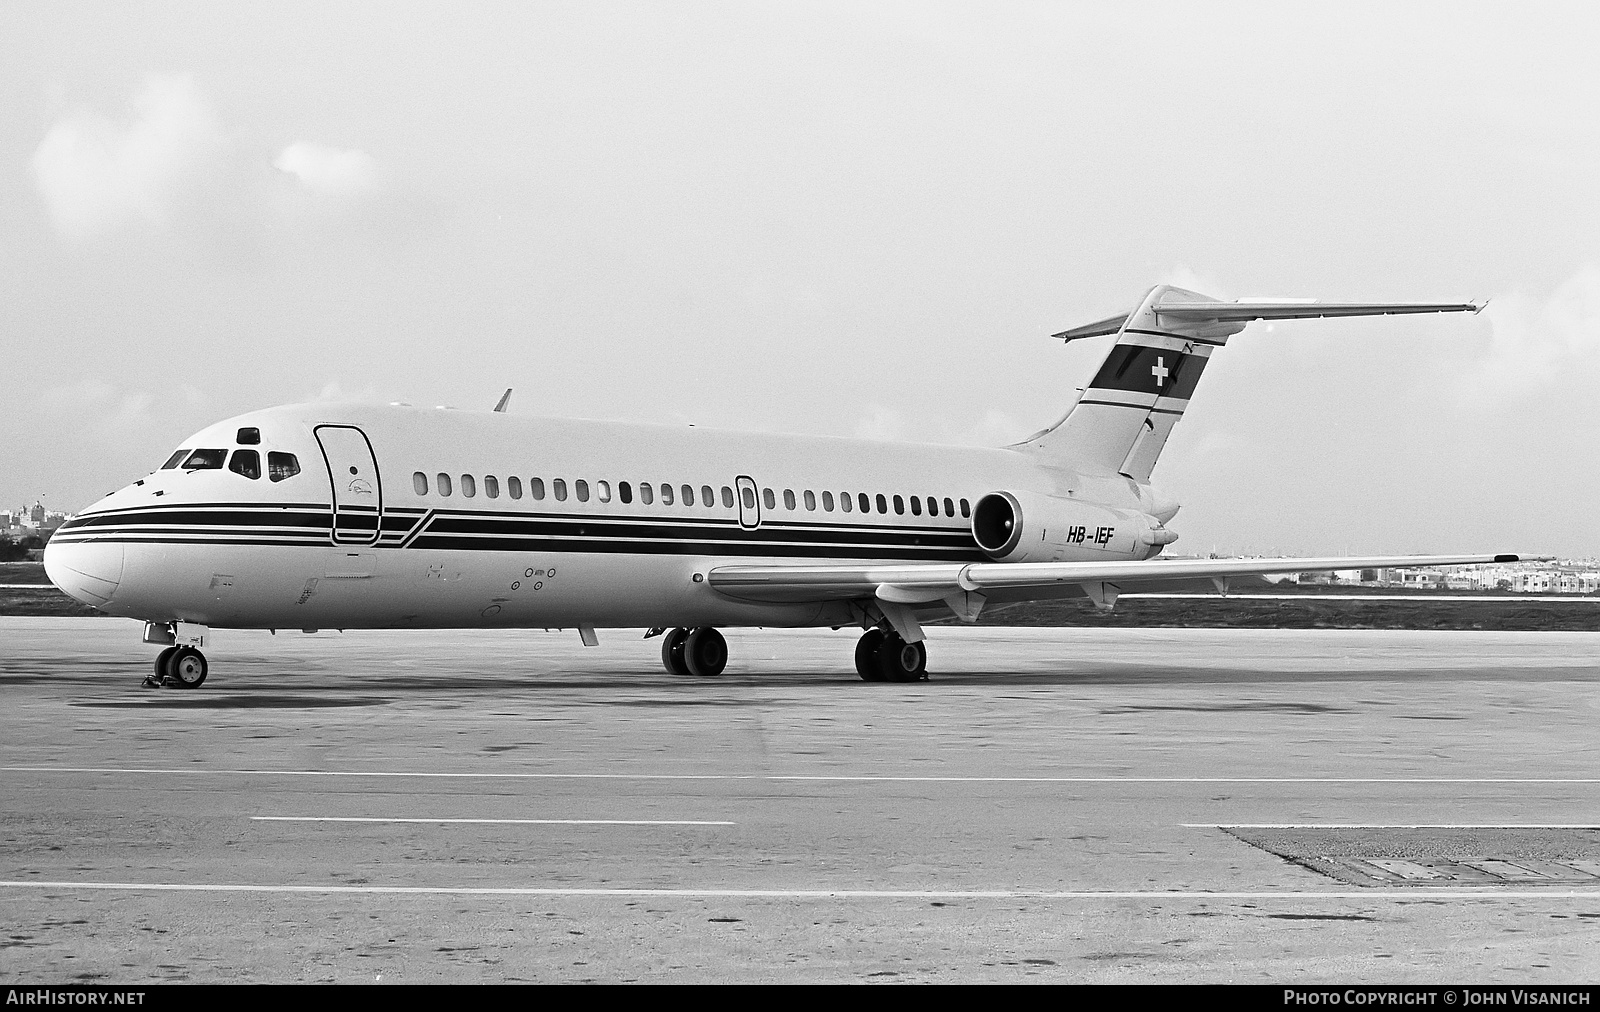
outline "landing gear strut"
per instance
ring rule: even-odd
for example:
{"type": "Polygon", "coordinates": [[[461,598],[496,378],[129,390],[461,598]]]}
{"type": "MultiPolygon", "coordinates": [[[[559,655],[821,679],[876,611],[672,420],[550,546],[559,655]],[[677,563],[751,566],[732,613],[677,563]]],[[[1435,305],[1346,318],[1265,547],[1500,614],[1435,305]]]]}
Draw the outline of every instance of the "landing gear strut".
{"type": "Polygon", "coordinates": [[[728,657],[727,646],[724,637],[713,627],[697,627],[692,629],[676,628],[667,632],[663,638],[662,651],[663,666],[669,673],[684,676],[716,677],[724,671],[728,657]]]}
{"type": "Polygon", "coordinates": [[[908,643],[894,631],[875,628],[867,630],[858,642],[855,652],[856,667],[861,679],[868,681],[912,682],[926,680],[926,649],[922,642],[908,643]]]}

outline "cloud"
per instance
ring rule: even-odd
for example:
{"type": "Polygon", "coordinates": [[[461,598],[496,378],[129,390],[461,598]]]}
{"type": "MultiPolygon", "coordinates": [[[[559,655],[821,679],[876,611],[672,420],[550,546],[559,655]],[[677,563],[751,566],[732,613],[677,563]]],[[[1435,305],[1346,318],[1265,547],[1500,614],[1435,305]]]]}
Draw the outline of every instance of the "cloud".
{"type": "Polygon", "coordinates": [[[404,242],[431,227],[439,208],[415,195],[389,189],[377,159],[364,151],[298,140],[278,150],[246,139],[225,126],[191,75],[150,76],[131,101],[127,116],[119,122],[85,109],[65,116],[50,128],[31,159],[35,182],[55,225],[62,234],[77,241],[124,233],[171,238],[201,251],[210,261],[254,267],[264,255],[298,251],[307,241],[315,245],[404,242]]]}
{"type": "Polygon", "coordinates": [[[1600,264],[1585,265],[1542,302],[1521,292],[1493,299],[1483,313],[1491,325],[1490,345],[1465,376],[1460,388],[1463,400],[1471,403],[1485,396],[1519,399],[1546,392],[1580,377],[1593,377],[1600,352],[1600,264]]]}
{"type": "Polygon", "coordinates": [[[1225,298],[1222,287],[1215,278],[1201,276],[1187,266],[1179,264],[1172,267],[1165,272],[1159,283],[1171,285],[1187,290],[1199,292],[1215,298],[1225,298]]]}
{"type": "Polygon", "coordinates": [[[151,76],[131,102],[130,116],[120,123],[83,109],[54,124],[34,153],[32,164],[35,180],[56,225],[65,234],[76,239],[132,224],[161,227],[168,223],[191,191],[200,185],[225,154],[227,139],[214,113],[189,76],[151,76]]]}
{"type": "Polygon", "coordinates": [[[376,183],[377,165],[373,158],[361,150],[336,148],[300,141],[285,147],[273,163],[275,168],[294,177],[304,189],[323,194],[347,194],[358,193],[371,189],[376,183]]]}
{"type": "Polygon", "coordinates": [[[906,423],[903,413],[879,404],[870,404],[867,409],[867,416],[858,421],[853,434],[857,438],[890,441],[904,438],[906,423]]]}
{"type": "Polygon", "coordinates": [[[337,380],[330,380],[319,391],[306,397],[306,401],[327,402],[360,401],[377,401],[382,399],[371,384],[353,388],[347,388],[337,380]]]}
{"type": "Polygon", "coordinates": [[[146,428],[172,415],[191,416],[208,410],[210,401],[206,394],[192,385],[185,383],[163,389],[160,394],[161,412],[151,411],[157,405],[157,397],[146,390],[122,388],[95,377],[86,377],[71,384],[59,384],[46,388],[37,395],[36,403],[43,413],[57,420],[67,420],[86,431],[121,434],[146,428]]]}

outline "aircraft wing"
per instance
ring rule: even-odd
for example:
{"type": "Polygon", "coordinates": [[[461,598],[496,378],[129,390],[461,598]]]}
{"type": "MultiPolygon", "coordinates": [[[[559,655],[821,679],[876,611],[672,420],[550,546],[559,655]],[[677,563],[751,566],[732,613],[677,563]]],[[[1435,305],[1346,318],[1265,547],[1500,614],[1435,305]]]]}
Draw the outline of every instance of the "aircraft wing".
{"type": "Polygon", "coordinates": [[[1479,555],[1227,559],[1178,559],[1116,562],[804,565],[719,566],[710,570],[707,579],[714,589],[730,597],[751,601],[792,603],[871,599],[893,605],[918,606],[943,601],[959,616],[973,621],[987,594],[1002,592],[1008,601],[1058,595],[1068,585],[1077,585],[1096,603],[1107,607],[1119,593],[1143,582],[1187,579],[1220,581],[1235,576],[1317,571],[1507,563],[1523,561],[1517,554],[1479,555]]]}

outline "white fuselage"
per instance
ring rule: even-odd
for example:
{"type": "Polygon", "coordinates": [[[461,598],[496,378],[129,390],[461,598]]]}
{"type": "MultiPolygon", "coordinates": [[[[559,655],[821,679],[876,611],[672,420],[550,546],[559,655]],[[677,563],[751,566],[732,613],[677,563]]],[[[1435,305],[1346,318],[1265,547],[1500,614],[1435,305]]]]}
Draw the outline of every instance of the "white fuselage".
{"type": "Polygon", "coordinates": [[[1004,488],[1081,502],[1088,517],[1104,514],[1107,525],[1089,530],[1128,530],[1096,544],[1092,537],[1057,554],[1063,560],[1143,559],[1149,553],[1131,540],[1132,527],[1115,523],[1130,511],[1148,513],[1154,500],[1149,488],[1117,475],[1089,476],[1013,449],[967,448],[530,417],[396,405],[307,404],[250,412],[197,432],[182,448],[256,453],[256,478],[225,466],[187,469],[180,460],[94,503],[50,541],[46,567],[57,585],[106,612],[154,622],[188,622],[218,628],[753,626],[845,625],[859,618],[847,603],[748,603],[712,590],[704,575],[713,565],[850,561],[987,562],[972,536],[970,510],[986,494],[1004,488]],[[293,455],[299,472],[274,481],[264,462],[293,455]],[[240,443],[241,430],[259,430],[259,441],[240,443]]]}

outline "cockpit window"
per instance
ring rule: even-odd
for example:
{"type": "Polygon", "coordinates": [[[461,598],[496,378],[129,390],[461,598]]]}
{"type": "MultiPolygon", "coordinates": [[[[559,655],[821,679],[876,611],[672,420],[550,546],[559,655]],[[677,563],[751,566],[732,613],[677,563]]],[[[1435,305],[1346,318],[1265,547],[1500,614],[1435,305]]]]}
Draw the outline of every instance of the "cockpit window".
{"type": "Polygon", "coordinates": [[[228,470],[253,480],[259,478],[261,473],[259,452],[249,449],[241,449],[234,452],[228,466],[228,470]]]}
{"type": "Polygon", "coordinates": [[[259,445],[261,441],[259,428],[255,427],[246,427],[238,429],[236,436],[236,442],[241,445],[259,445]]]}
{"type": "Polygon", "coordinates": [[[281,481],[297,475],[301,469],[296,456],[291,453],[276,451],[269,451],[268,456],[268,478],[273,482],[281,481]]]}
{"type": "Polygon", "coordinates": [[[222,467],[227,455],[227,449],[195,449],[184,462],[182,466],[184,470],[218,469],[222,467]]]}
{"type": "Polygon", "coordinates": [[[187,449],[179,449],[173,453],[160,469],[171,469],[176,468],[181,461],[185,458],[190,451],[187,449]]]}

